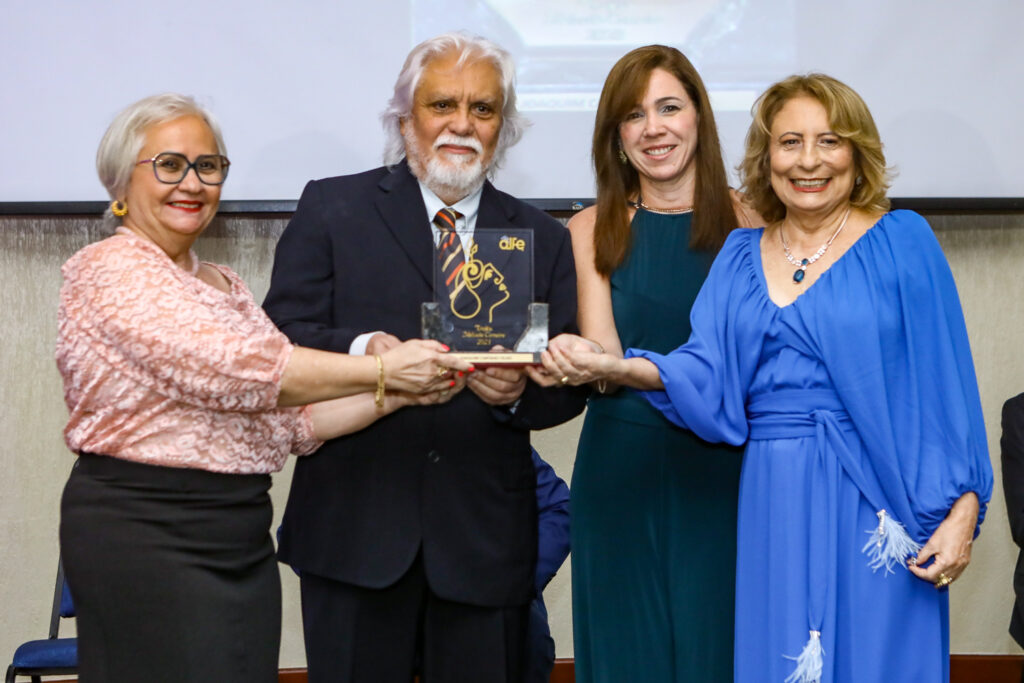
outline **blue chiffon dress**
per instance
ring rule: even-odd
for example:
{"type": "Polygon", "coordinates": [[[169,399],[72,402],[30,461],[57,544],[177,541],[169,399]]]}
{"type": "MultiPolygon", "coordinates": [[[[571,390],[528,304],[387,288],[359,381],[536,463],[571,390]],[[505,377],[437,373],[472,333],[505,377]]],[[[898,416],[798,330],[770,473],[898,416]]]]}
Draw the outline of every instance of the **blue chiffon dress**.
{"type": "Polygon", "coordinates": [[[929,538],[958,497],[973,490],[981,502],[980,526],[991,493],[992,476],[979,397],[964,322],[951,273],[928,223],[911,211],[888,212],[792,304],[781,308],[769,300],[759,246],[763,230],[735,230],[721,251],[691,312],[692,335],[685,345],[664,356],[631,348],[626,355],[646,357],[657,365],[666,390],[643,394],[672,421],[709,440],[747,444],[740,481],[736,594],[735,680],[744,683],[787,682],[857,683],[948,680],[948,591],[912,576],[904,560],[929,538]]]}

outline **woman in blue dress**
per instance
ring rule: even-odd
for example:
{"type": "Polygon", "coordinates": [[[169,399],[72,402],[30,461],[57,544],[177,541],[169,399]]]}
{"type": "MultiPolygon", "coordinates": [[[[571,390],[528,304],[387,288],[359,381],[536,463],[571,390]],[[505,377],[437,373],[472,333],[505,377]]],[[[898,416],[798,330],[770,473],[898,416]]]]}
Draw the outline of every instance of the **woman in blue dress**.
{"type": "Polygon", "coordinates": [[[600,380],[635,387],[670,420],[707,440],[747,445],[740,479],[736,597],[735,681],[866,683],[900,680],[948,681],[948,588],[964,571],[991,492],[992,476],[977,386],[962,313],[950,270],[927,222],[912,211],[888,211],[888,175],[877,130],[865,104],[853,90],[827,75],[793,76],[771,87],[757,102],[741,172],[747,198],[769,223],[765,229],[732,231],[692,309],[690,341],[666,355],[630,348],[624,358],[595,352],[585,340],[567,336],[554,340],[544,360],[549,375],[573,384],[600,380]]]}
{"type": "MultiPolygon", "coordinates": [[[[710,444],[670,422],[638,395],[601,381],[590,401],[574,465],[572,485],[572,570],[575,673],[581,683],[639,680],[654,683],[718,683],[732,678],[736,512],[741,454],[737,447],[710,444]]],[[[689,311],[717,250],[736,225],[761,225],[730,194],[712,112],[701,78],[686,57],[675,48],[655,45],[635,49],[617,61],[606,79],[596,115],[593,150],[598,204],[580,212],[570,222],[577,273],[580,331],[605,350],[621,357],[623,347],[634,346],[667,353],[690,335],[689,311]]]]}

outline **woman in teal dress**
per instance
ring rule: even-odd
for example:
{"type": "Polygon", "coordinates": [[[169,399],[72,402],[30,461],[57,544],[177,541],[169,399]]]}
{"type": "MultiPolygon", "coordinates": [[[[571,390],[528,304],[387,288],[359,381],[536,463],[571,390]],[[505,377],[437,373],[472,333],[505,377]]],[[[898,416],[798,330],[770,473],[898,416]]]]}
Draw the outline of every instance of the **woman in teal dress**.
{"type": "MultiPolygon", "coordinates": [[[[737,495],[741,453],[737,448],[712,445],[675,426],[639,396],[602,382],[595,383],[578,449],[571,486],[574,647],[576,681],[715,682],[731,680],[737,495]]],[[[582,335],[620,358],[626,346],[671,351],[690,335],[689,310],[718,248],[736,224],[756,224],[756,214],[746,213],[729,190],[714,121],[703,82],[686,57],[672,47],[648,46],[630,52],[613,67],[605,83],[597,113],[593,145],[598,195],[596,206],[583,210],[570,221],[578,279],[579,325],[582,335]]]]}

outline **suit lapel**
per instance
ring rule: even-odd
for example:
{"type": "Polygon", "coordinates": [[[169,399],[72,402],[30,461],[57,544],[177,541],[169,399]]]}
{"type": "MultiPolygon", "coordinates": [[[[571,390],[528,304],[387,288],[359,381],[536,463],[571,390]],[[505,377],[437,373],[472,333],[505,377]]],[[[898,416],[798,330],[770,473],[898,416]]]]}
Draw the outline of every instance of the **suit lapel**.
{"type": "Polygon", "coordinates": [[[486,180],[483,190],[476,227],[486,229],[515,227],[513,221],[516,214],[514,204],[504,202],[504,197],[496,190],[490,182],[486,180]]]}
{"type": "Polygon", "coordinates": [[[413,265],[429,286],[433,289],[433,256],[434,250],[431,231],[427,221],[426,210],[417,181],[408,169],[407,164],[403,161],[381,180],[378,186],[380,191],[375,201],[375,206],[387,228],[408,256],[413,265]]]}
{"type": "MultiPolygon", "coordinates": [[[[427,222],[426,210],[417,181],[408,169],[407,162],[403,161],[384,177],[378,185],[380,192],[375,202],[376,208],[385,224],[428,285],[433,288],[434,276],[432,271],[434,248],[431,231],[427,222]]],[[[516,215],[514,203],[504,201],[504,197],[487,181],[484,185],[476,227],[485,229],[515,227],[513,221],[516,215]]]]}

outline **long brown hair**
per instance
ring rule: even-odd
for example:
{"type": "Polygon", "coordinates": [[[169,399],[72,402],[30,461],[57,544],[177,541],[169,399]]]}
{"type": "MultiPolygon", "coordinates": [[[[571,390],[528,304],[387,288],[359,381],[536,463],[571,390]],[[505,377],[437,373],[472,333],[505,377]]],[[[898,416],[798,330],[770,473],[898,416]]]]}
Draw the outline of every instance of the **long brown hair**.
{"type": "Polygon", "coordinates": [[[607,277],[625,259],[631,240],[627,199],[639,192],[639,175],[632,165],[621,163],[619,157],[619,126],[642,99],[653,71],[659,67],[674,75],[682,84],[696,108],[698,119],[698,141],[694,161],[696,165],[693,221],[690,245],[693,249],[715,250],[720,248],[729,232],[737,226],[716,126],[707,93],[699,74],[687,58],[678,49],[660,45],[650,45],[630,51],[614,65],[605,82],[597,109],[592,150],[597,186],[596,219],[594,233],[595,265],[598,272],[607,277]]]}

